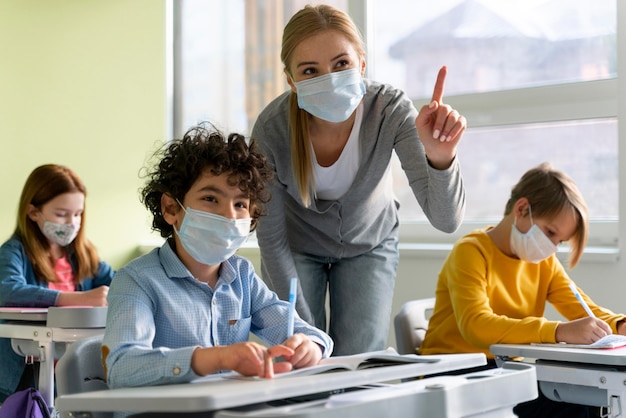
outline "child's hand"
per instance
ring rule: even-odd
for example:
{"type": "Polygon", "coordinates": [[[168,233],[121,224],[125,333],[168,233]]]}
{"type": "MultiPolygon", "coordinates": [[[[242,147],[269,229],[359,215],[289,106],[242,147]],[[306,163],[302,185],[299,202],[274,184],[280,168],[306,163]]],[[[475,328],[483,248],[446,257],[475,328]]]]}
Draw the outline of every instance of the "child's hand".
{"type": "Polygon", "coordinates": [[[269,348],[263,346],[254,342],[244,342],[225,346],[197,348],[192,354],[191,365],[192,370],[198,375],[203,376],[214,373],[220,370],[232,370],[237,372],[244,376],[257,376],[269,378],[273,377],[274,373],[281,373],[292,369],[291,363],[287,362],[280,362],[274,363],[273,360],[278,357],[290,358],[293,354],[293,350],[283,345],[279,345],[269,348]]]}
{"type": "Polygon", "coordinates": [[[66,292],[62,292],[57,299],[56,306],[107,306],[107,296],[109,287],[104,285],[87,291],[66,292]]]}
{"type": "Polygon", "coordinates": [[[318,344],[309,339],[307,336],[301,333],[296,333],[282,344],[292,349],[294,353],[288,360],[293,366],[293,368],[300,368],[312,366],[318,364],[322,356],[322,351],[318,344]]]}
{"type": "Polygon", "coordinates": [[[590,317],[583,318],[564,323],[560,323],[557,327],[555,337],[557,342],[561,342],[577,344],[591,344],[603,337],[612,333],[610,326],[605,322],[597,318],[590,317]]]}

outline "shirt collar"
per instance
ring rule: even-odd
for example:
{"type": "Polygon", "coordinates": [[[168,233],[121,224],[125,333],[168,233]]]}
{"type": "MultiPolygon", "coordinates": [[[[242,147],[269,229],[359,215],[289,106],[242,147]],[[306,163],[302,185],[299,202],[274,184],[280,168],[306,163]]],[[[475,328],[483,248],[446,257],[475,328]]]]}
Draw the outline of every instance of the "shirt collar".
{"type": "MultiPolygon", "coordinates": [[[[159,258],[167,276],[171,278],[189,278],[195,280],[195,279],[176,254],[172,247],[173,243],[168,239],[162,246],[159,253],[159,258]]],[[[221,264],[217,285],[225,284],[229,284],[233,282],[237,276],[235,265],[238,261],[239,256],[233,255],[221,264]]]]}

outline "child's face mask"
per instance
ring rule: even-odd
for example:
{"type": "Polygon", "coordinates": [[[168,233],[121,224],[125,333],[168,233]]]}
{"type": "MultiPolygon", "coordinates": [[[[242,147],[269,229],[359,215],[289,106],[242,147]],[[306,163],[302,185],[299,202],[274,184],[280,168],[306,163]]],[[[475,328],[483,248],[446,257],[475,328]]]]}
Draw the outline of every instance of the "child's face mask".
{"type": "Polygon", "coordinates": [[[532,225],[528,232],[524,234],[519,231],[516,226],[516,220],[512,226],[510,244],[512,252],[520,258],[521,260],[536,264],[552,255],[557,251],[557,247],[553,243],[532,220],[532,213],[530,213],[530,218],[532,225]]]}
{"type": "Polygon", "coordinates": [[[40,229],[44,236],[50,241],[64,247],[70,244],[76,237],[80,229],[80,224],[70,223],[62,224],[45,221],[43,227],[40,229]]]}
{"type": "Polygon", "coordinates": [[[211,265],[219,264],[233,255],[245,242],[250,234],[251,218],[233,220],[211,213],[192,209],[188,207],[185,209],[185,215],[179,231],[174,228],[185,250],[197,261],[202,264],[211,265]]]}

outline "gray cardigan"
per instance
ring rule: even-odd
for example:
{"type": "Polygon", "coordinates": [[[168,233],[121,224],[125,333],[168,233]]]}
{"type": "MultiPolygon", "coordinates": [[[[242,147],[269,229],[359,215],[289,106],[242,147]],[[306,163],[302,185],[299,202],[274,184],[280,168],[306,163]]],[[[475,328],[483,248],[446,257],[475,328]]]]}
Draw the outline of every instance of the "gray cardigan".
{"type": "Polygon", "coordinates": [[[272,101],[260,114],[253,128],[252,135],[275,169],[276,177],[271,189],[272,197],[266,208],[267,215],[260,218],[257,233],[263,264],[264,280],[284,299],[288,298],[290,277],[296,277],[296,271],[291,252],[338,258],[355,256],[368,252],[392,233],[397,233],[399,204],[395,199],[391,184],[384,181],[394,149],[397,154],[415,197],[432,225],[442,231],[450,233],[458,228],[463,218],[465,207],[465,192],[457,157],[447,170],[436,170],[429,165],[415,126],[416,108],[402,90],[365,79],[366,93],[363,98],[364,112],[360,130],[361,164],[352,186],[341,198],[335,201],[312,200],[311,207],[305,208],[302,204],[292,170],[288,118],[289,91],[272,101]]]}

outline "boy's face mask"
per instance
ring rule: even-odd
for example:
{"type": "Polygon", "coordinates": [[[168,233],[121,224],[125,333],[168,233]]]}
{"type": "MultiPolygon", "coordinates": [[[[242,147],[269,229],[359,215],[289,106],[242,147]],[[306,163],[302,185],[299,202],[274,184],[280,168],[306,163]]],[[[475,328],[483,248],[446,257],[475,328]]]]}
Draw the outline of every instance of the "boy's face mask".
{"type": "Polygon", "coordinates": [[[202,264],[211,265],[219,264],[233,255],[245,242],[250,234],[251,218],[233,220],[211,213],[192,209],[188,207],[185,209],[185,215],[180,230],[174,229],[180,239],[182,246],[195,260],[202,264]]]}

